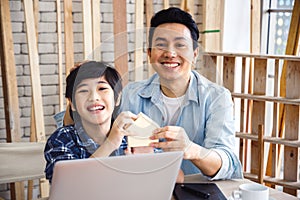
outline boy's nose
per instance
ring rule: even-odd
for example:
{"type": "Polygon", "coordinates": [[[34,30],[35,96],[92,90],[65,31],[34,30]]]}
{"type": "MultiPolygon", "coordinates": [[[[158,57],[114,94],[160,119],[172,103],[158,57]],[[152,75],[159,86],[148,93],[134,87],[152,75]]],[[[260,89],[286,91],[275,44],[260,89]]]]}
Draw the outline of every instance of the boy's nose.
{"type": "Polygon", "coordinates": [[[91,101],[95,100],[93,101],[96,101],[100,100],[100,97],[97,92],[91,92],[89,96],[89,100],[91,101]]]}

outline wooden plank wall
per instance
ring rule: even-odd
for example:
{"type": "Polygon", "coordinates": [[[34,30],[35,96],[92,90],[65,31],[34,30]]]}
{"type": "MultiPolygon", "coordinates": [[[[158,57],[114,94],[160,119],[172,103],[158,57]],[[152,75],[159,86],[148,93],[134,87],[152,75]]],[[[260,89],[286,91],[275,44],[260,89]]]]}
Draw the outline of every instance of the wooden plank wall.
{"type": "MultiPolygon", "coordinates": [[[[299,88],[300,80],[300,57],[292,56],[279,56],[252,54],[243,54],[204,52],[205,60],[224,60],[220,63],[214,65],[221,65],[223,69],[223,85],[231,91],[235,102],[240,99],[240,105],[234,104],[235,108],[239,115],[241,132],[236,133],[240,140],[241,144],[240,151],[242,152],[240,159],[244,165],[250,165],[249,168],[244,167],[245,177],[260,182],[270,185],[274,187],[283,186],[285,192],[296,196],[299,189],[300,191],[299,170],[299,154],[300,142],[299,138],[300,128],[300,92],[299,88]],[[286,97],[279,96],[280,85],[279,78],[280,70],[283,62],[287,63],[286,85],[288,85],[286,92],[286,97]],[[280,124],[279,117],[279,104],[285,105],[285,137],[281,138],[278,133],[281,128],[278,124],[280,124]],[[250,118],[251,131],[249,133],[245,127],[247,120],[245,113],[245,109],[247,102],[244,100],[253,101],[253,108],[250,118]],[[274,94],[268,95],[266,86],[268,77],[267,69],[274,69],[274,78],[273,82],[274,94]],[[253,95],[244,90],[245,84],[250,81],[245,77],[253,77],[253,95]],[[246,66],[250,64],[250,59],[253,59],[253,76],[247,76],[245,72],[246,66]],[[247,152],[243,151],[248,140],[251,141],[251,146],[247,147],[250,152],[250,158],[248,158],[248,164],[244,162],[247,152]],[[280,164],[281,156],[278,150],[281,145],[284,150],[283,158],[285,167],[282,169],[280,164]],[[274,103],[271,107],[273,114],[266,113],[266,103],[274,103]],[[266,162],[270,162],[272,174],[266,174],[266,162]],[[274,151],[269,156],[267,145],[264,144],[270,144],[274,151]],[[258,135],[261,131],[264,135],[260,143],[258,135]],[[265,124],[270,124],[271,130],[267,128],[265,124]],[[242,77],[238,76],[242,70],[242,77]],[[267,151],[262,151],[262,146],[267,151]],[[263,152],[266,152],[263,157],[261,156],[263,152]],[[264,120],[268,119],[269,123],[264,120]],[[217,58],[222,56],[222,59],[217,58]]],[[[203,74],[210,74],[211,68],[201,67],[210,71],[203,74]]],[[[214,73],[213,77],[217,76],[214,73]]]]}
{"type": "MultiPolygon", "coordinates": [[[[299,140],[300,126],[300,118],[299,120],[300,112],[300,107],[296,105],[285,105],[285,134],[284,138],[287,140],[299,140]]],[[[288,146],[284,146],[284,179],[288,180],[292,182],[299,181],[299,148],[288,146]]],[[[300,61],[287,61],[286,82],[287,87],[286,90],[286,98],[295,99],[300,99],[300,88],[299,90],[300,82],[300,61]]],[[[284,188],[284,192],[286,192],[290,194],[297,195],[297,191],[293,189],[288,188],[284,188]]]]}

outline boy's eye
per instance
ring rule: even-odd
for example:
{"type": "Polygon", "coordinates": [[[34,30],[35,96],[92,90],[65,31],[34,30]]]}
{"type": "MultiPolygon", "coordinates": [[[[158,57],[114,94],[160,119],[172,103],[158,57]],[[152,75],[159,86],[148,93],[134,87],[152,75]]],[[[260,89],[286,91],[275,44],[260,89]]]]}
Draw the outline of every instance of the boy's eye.
{"type": "Polygon", "coordinates": [[[98,91],[99,90],[105,90],[109,88],[105,87],[99,87],[98,91]]]}
{"type": "Polygon", "coordinates": [[[82,89],[77,91],[79,93],[84,93],[89,91],[85,89],[82,89]]]}

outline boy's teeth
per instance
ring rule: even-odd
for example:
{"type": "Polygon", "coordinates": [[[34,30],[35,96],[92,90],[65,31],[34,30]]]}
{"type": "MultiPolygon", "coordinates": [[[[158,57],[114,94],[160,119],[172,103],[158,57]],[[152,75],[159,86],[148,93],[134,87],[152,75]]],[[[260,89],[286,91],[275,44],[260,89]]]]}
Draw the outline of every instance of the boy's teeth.
{"type": "Polygon", "coordinates": [[[101,110],[105,107],[101,106],[98,106],[90,108],[91,111],[100,110],[101,110]]]}

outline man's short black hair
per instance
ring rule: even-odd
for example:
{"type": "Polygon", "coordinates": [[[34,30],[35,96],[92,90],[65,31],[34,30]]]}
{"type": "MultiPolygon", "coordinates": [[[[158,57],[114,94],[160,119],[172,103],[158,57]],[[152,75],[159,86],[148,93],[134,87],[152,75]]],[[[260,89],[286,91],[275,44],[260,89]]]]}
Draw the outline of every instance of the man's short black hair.
{"type": "Polygon", "coordinates": [[[162,10],[158,12],[152,17],[150,25],[148,40],[149,44],[149,48],[151,48],[152,44],[152,40],[155,29],[157,27],[162,24],[167,23],[179,23],[184,25],[190,30],[192,39],[193,39],[193,49],[195,49],[198,47],[199,31],[197,25],[190,14],[178,8],[174,7],[170,7],[170,8],[162,10]]]}

